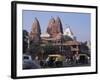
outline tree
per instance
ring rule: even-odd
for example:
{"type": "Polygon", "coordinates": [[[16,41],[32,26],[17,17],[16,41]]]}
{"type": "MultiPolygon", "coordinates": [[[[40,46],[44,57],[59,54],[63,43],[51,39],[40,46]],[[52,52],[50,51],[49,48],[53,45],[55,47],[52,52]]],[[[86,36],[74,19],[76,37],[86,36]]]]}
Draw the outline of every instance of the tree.
{"type": "Polygon", "coordinates": [[[29,53],[32,57],[34,59],[37,55],[41,53],[41,47],[39,43],[32,43],[30,44],[29,53]]]}
{"type": "Polygon", "coordinates": [[[28,36],[29,38],[28,31],[27,30],[23,30],[23,53],[26,53],[28,46],[28,36]]]}
{"type": "Polygon", "coordinates": [[[80,53],[87,54],[90,58],[90,51],[87,45],[87,42],[82,42],[80,46],[80,53]]]}
{"type": "Polygon", "coordinates": [[[74,40],[70,37],[66,35],[64,36],[63,37],[64,41],[71,41],[74,40]]]}
{"type": "Polygon", "coordinates": [[[49,55],[49,54],[53,54],[58,53],[59,49],[59,47],[57,46],[55,46],[49,43],[48,43],[43,47],[44,53],[45,53],[49,55]]]}

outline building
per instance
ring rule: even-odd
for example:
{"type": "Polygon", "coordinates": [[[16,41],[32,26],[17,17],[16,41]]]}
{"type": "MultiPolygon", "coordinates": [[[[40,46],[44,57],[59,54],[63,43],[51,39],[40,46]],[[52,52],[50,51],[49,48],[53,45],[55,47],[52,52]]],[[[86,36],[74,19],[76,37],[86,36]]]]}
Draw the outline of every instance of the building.
{"type": "MultiPolygon", "coordinates": [[[[55,51],[52,53],[56,54],[60,54],[66,57],[67,58],[71,58],[76,55],[78,55],[80,50],[79,49],[80,43],[76,40],[74,35],[70,27],[67,27],[63,33],[63,28],[62,23],[59,17],[58,17],[55,19],[52,17],[49,22],[47,27],[47,31],[46,33],[42,33],[41,35],[41,31],[40,26],[38,19],[36,17],[32,25],[32,29],[29,36],[30,38],[30,45],[35,42],[35,43],[39,43],[40,48],[41,46],[40,53],[39,50],[37,52],[33,53],[34,58],[38,56],[40,60],[41,59],[45,59],[43,57],[45,56],[45,58],[51,53],[49,51],[49,54],[44,54],[45,52],[46,51],[41,48],[43,47],[44,47],[50,44],[50,46],[51,44],[54,49],[55,47],[55,51]]],[[[31,45],[30,49],[32,47],[31,45]]],[[[32,50],[34,50],[33,48],[32,50]]]]}

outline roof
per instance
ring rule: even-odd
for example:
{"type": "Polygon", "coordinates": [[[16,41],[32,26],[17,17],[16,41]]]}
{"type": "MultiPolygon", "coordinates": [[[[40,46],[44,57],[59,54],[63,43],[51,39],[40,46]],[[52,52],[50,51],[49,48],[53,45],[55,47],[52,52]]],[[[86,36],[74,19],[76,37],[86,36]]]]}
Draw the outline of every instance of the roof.
{"type": "Polygon", "coordinates": [[[47,33],[43,33],[39,36],[44,37],[49,37],[51,36],[47,33]]]}
{"type": "Polygon", "coordinates": [[[64,44],[71,45],[80,45],[80,43],[79,42],[74,40],[75,41],[66,41],[66,43],[64,44]]]}

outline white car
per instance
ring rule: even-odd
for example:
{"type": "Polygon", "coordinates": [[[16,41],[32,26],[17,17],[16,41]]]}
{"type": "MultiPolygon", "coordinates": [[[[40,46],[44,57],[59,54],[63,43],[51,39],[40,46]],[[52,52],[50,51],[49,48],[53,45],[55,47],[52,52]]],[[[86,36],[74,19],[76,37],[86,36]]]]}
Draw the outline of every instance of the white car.
{"type": "Polygon", "coordinates": [[[39,64],[38,64],[34,61],[32,59],[30,55],[23,55],[23,69],[36,69],[41,68],[39,64]]]}

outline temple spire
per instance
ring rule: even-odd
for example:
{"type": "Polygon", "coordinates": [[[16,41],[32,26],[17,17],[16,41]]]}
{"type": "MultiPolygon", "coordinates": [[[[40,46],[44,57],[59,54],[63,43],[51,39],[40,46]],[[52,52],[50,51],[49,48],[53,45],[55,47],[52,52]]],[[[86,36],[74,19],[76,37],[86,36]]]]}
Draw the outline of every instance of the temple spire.
{"type": "Polygon", "coordinates": [[[32,28],[30,34],[30,41],[32,41],[36,42],[40,40],[41,29],[40,28],[40,24],[37,18],[35,16],[34,22],[33,20],[32,28]]]}
{"type": "Polygon", "coordinates": [[[32,32],[37,34],[41,34],[40,24],[37,18],[35,17],[34,21],[32,25],[32,32]]]}
{"type": "Polygon", "coordinates": [[[58,31],[58,32],[63,34],[63,30],[61,21],[59,17],[57,16],[56,20],[55,21],[58,31]]]}
{"type": "Polygon", "coordinates": [[[51,37],[56,37],[60,32],[62,34],[63,33],[62,24],[60,18],[58,17],[55,19],[52,17],[49,22],[48,25],[47,29],[47,33],[50,34],[51,37]]]}

